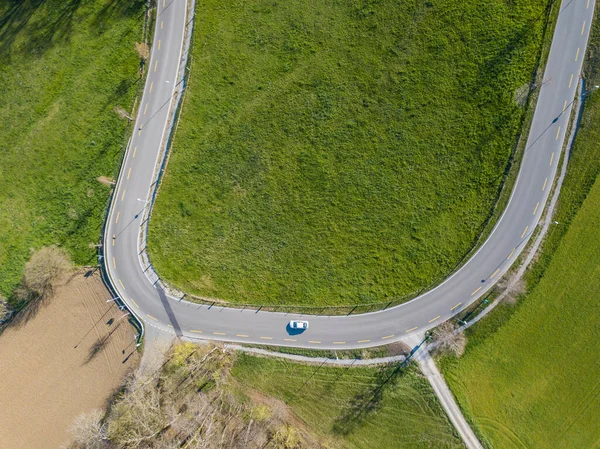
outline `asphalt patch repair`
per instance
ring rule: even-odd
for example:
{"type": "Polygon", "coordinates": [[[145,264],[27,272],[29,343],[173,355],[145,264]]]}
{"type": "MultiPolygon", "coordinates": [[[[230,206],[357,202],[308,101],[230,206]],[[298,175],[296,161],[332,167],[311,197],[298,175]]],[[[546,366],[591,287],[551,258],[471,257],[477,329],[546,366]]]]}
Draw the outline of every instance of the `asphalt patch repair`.
{"type": "Polygon", "coordinates": [[[82,270],[67,277],[55,290],[53,297],[46,300],[31,317],[19,320],[9,326],[0,336],[0,446],[13,449],[59,448],[72,440],[69,429],[74,419],[81,414],[97,408],[103,409],[120,386],[124,376],[139,365],[139,356],[136,350],[134,329],[129,324],[125,315],[111,299],[97,272],[82,270]]]}

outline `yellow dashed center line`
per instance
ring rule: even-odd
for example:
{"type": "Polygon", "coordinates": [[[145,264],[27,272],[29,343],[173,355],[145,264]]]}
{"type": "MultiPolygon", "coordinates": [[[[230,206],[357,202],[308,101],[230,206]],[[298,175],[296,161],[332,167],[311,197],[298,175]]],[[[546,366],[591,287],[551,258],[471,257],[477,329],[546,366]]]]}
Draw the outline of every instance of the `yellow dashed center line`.
{"type": "Polygon", "coordinates": [[[167,325],[169,328],[173,328],[173,326],[169,324],[167,325]]]}
{"type": "Polygon", "coordinates": [[[158,321],[156,318],[149,314],[146,314],[149,318],[155,321],[158,321]]]}
{"type": "Polygon", "coordinates": [[[192,333],[202,333],[202,331],[200,330],[195,330],[193,329],[189,331],[192,333]]]}
{"type": "Polygon", "coordinates": [[[539,206],[539,202],[538,202],[535,207],[533,213],[533,215],[535,215],[537,211],[539,206]]]}
{"type": "Polygon", "coordinates": [[[588,9],[589,8],[590,0],[587,0],[587,4],[586,9],[588,9]]]}
{"type": "Polygon", "coordinates": [[[513,248],[513,249],[507,258],[507,260],[511,258],[515,251],[515,248],[513,248]]]}
{"type": "Polygon", "coordinates": [[[139,308],[139,307],[135,301],[131,298],[132,299],[130,299],[133,304],[137,307],[139,308]]]}
{"type": "Polygon", "coordinates": [[[149,89],[149,93],[152,93],[153,87],[153,83],[152,81],[149,89]]]}
{"type": "Polygon", "coordinates": [[[429,319],[429,323],[433,323],[432,322],[437,320],[441,317],[439,315],[435,317],[430,320],[429,319]]]}
{"type": "Polygon", "coordinates": [[[117,235],[113,234],[112,239],[112,246],[116,245],[115,244],[116,236],[117,235]]]}
{"type": "Polygon", "coordinates": [[[555,154],[554,151],[551,155],[550,162],[549,161],[549,166],[551,166],[553,162],[554,154],[555,154]]]}
{"type": "Polygon", "coordinates": [[[344,344],[347,342],[343,341],[334,341],[333,344],[335,345],[339,345],[344,344]]]}
{"type": "Polygon", "coordinates": [[[225,333],[219,332],[213,332],[214,335],[226,335],[225,333]]]}
{"type": "Polygon", "coordinates": [[[382,337],[382,340],[387,339],[394,337],[395,334],[390,334],[392,335],[389,335],[382,337]]]}
{"type": "Polygon", "coordinates": [[[478,292],[483,288],[481,286],[479,287],[471,293],[471,296],[475,295],[478,292]]]}
{"type": "Polygon", "coordinates": [[[133,156],[133,158],[135,158],[137,151],[137,147],[138,146],[134,147],[133,156]]]}
{"type": "Polygon", "coordinates": [[[166,3],[166,0],[163,0],[163,5],[161,6],[165,7],[166,3]]]}
{"type": "Polygon", "coordinates": [[[158,63],[158,61],[155,61],[154,72],[156,72],[158,63]]]}
{"type": "Polygon", "coordinates": [[[369,341],[371,340],[359,340],[356,342],[361,343],[371,342],[369,341]]]}
{"type": "Polygon", "coordinates": [[[585,20],[582,25],[581,34],[582,35],[584,34],[586,22],[585,20]]]}
{"type": "Polygon", "coordinates": [[[130,176],[132,168],[130,167],[128,171],[127,178],[128,180],[130,177],[130,176]]]}
{"type": "MultiPolygon", "coordinates": [[[[452,311],[459,307],[462,303],[463,302],[460,302],[458,303],[454,306],[451,308],[451,312],[452,311]]],[[[477,292],[479,290],[478,288],[477,292]]]]}
{"type": "Polygon", "coordinates": [[[310,340],[307,342],[314,344],[321,344],[321,341],[311,340],[310,340]]]}
{"type": "Polygon", "coordinates": [[[560,133],[561,127],[559,126],[557,130],[556,137],[555,135],[555,140],[558,140],[560,133]]]}
{"type": "Polygon", "coordinates": [[[521,236],[522,239],[525,235],[528,229],[528,226],[526,226],[521,236]]]}
{"type": "Polygon", "coordinates": [[[118,280],[120,284],[123,289],[125,288],[123,283],[120,279],[118,280]]]}
{"type": "Polygon", "coordinates": [[[121,201],[125,200],[124,199],[125,194],[126,190],[127,189],[125,189],[122,194],[121,201]]]}
{"type": "Polygon", "coordinates": [[[419,327],[413,327],[413,328],[406,330],[405,333],[408,333],[412,331],[417,329],[419,327]]]}
{"type": "Polygon", "coordinates": [[[570,88],[572,84],[573,78],[574,75],[572,73],[570,77],[569,85],[568,87],[570,88]]]}
{"type": "Polygon", "coordinates": [[[116,222],[117,224],[119,219],[120,213],[120,211],[118,211],[116,218],[115,224],[116,222]]]}
{"type": "Polygon", "coordinates": [[[494,278],[498,273],[500,270],[500,268],[498,268],[490,277],[490,278],[494,278]]]}
{"type": "Polygon", "coordinates": [[[261,336],[260,339],[269,340],[274,340],[272,339],[274,338],[270,337],[261,336]]]}
{"type": "Polygon", "coordinates": [[[566,110],[567,104],[567,100],[565,100],[564,103],[562,111],[564,112],[566,110]]]}
{"type": "Polygon", "coordinates": [[[161,22],[161,26],[160,24],[161,29],[163,29],[164,22],[162,20],[161,22]]]}
{"type": "Polygon", "coordinates": [[[160,50],[161,46],[161,40],[159,40],[158,43],[158,50],[160,50]]]}
{"type": "Polygon", "coordinates": [[[112,259],[113,264],[113,268],[117,269],[116,268],[116,260],[114,256],[112,259]]]}
{"type": "Polygon", "coordinates": [[[284,341],[292,342],[296,342],[298,340],[294,339],[284,338],[284,341]]]}
{"type": "Polygon", "coordinates": [[[545,189],[547,184],[548,178],[546,178],[543,185],[542,190],[543,192],[545,189]]]}
{"type": "Polygon", "coordinates": [[[148,103],[147,103],[144,109],[144,115],[147,113],[148,103]]]}
{"type": "Polygon", "coordinates": [[[580,52],[580,48],[578,48],[576,53],[575,60],[576,61],[578,60],[579,52],[580,52]]]}
{"type": "Polygon", "coordinates": [[[237,338],[238,337],[248,338],[249,336],[250,335],[242,334],[236,334],[237,338]]]}

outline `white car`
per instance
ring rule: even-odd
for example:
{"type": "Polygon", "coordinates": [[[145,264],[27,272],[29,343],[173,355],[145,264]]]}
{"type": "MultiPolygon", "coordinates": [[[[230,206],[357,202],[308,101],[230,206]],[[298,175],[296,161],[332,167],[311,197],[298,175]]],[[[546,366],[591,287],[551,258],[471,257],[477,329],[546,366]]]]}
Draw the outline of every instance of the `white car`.
{"type": "Polygon", "coordinates": [[[291,329],[298,330],[304,330],[308,329],[309,325],[308,321],[304,321],[292,320],[289,322],[289,326],[291,329]]]}

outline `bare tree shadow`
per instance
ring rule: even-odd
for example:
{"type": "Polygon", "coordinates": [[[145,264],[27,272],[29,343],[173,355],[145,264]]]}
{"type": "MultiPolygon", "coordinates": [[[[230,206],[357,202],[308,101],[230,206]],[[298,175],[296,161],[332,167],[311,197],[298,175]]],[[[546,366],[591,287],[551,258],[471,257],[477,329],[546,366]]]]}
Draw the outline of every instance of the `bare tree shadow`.
{"type": "Polygon", "coordinates": [[[118,329],[122,322],[123,321],[119,321],[110,331],[109,333],[97,339],[94,343],[90,348],[88,355],[84,363],[85,366],[89,363],[98,355],[105,349],[113,333],[118,329]]]}
{"type": "Polygon", "coordinates": [[[9,50],[20,31],[25,27],[35,12],[44,0],[33,0],[29,1],[15,0],[9,2],[10,6],[0,15],[0,55],[9,50]]]}
{"type": "Polygon", "coordinates": [[[104,350],[108,342],[108,338],[104,337],[102,337],[97,339],[95,343],[92,345],[90,349],[87,357],[84,363],[84,364],[88,364],[90,362],[98,355],[104,350]]]}
{"type": "Polygon", "coordinates": [[[50,285],[45,291],[40,294],[31,291],[21,284],[15,291],[10,299],[10,303],[15,305],[16,312],[7,323],[4,329],[11,328],[20,328],[36,316],[50,301],[54,293],[53,289],[50,285]]]}
{"type": "Polygon", "coordinates": [[[126,1],[120,0],[111,0],[103,6],[101,10],[95,16],[91,26],[96,33],[101,34],[104,32],[104,25],[116,17],[129,17],[138,13],[141,16],[146,13],[146,8],[142,7],[147,3],[146,0],[130,0],[126,1]]]}
{"type": "Polygon", "coordinates": [[[382,401],[386,392],[395,386],[399,379],[400,379],[406,374],[406,362],[401,364],[383,367],[378,372],[374,384],[355,395],[342,413],[336,418],[332,427],[333,432],[338,435],[347,435],[353,432],[357,428],[361,426],[369,416],[381,409],[382,405],[382,401]]]}
{"type": "Polygon", "coordinates": [[[13,54],[41,55],[55,44],[69,39],[72,32],[75,15],[83,0],[31,0],[19,1],[12,0],[11,5],[0,17],[0,57],[9,57],[13,54]],[[17,45],[17,37],[23,30],[28,26],[27,38],[17,45]],[[47,13],[33,17],[35,12],[40,8],[44,8],[47,13]]]}

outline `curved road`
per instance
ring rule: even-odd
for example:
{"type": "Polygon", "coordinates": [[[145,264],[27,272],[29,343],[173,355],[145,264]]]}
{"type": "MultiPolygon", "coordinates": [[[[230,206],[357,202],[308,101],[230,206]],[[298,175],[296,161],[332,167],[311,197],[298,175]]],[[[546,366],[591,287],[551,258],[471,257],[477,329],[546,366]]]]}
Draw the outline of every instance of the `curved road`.
{"type": "Polygon", "coordinates": [[[555,177],[586,48],[596,0],[563,0],[554,35],[544,77],[519,174],[507,208],[487,240],[465,265],[439,286],[407,303],[383,311],[351,316],[309,316],[310,328],[302,334],[290,335],[285,328],[291,318],[303,318],[298,315],[235,309],[194,304],[169,297],[155,281],[155,275],[143,260],[144,238],[141,226],[150,203],[145,200],[154,194],[153,180],[161,156],[160,152],[176,94],[187,14],[185,0],[158,0],[158,12],[152,53],[148,68],[148,75],[135,129],[123,162],[106,225],[104,249],[106,269],[116,291],[133,313],[149,325],[187,337],[239,342],[328,349],[338,349],[374,346],[397,340],[414,331],[420,332],[441,323],[485,294],[512,264],[527,242],[539,221],[555,177]]]}

